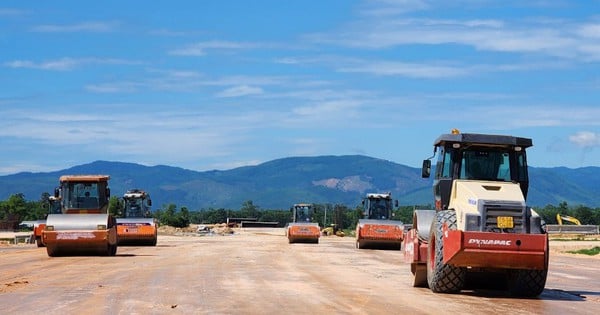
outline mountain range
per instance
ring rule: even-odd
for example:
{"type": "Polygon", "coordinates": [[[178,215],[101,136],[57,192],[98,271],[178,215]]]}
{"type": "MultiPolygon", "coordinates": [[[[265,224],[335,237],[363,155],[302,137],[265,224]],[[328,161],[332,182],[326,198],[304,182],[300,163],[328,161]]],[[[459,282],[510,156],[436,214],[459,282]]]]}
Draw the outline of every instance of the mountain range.
{"type": "MultiPolygon", "coordinates": [[[[74,174],[106,174],[111,176],[110,185],[112,195],[120,197],[126,190],[134,188],[143,189],[150,193],[155,210],[170,203],[193,210],[214,208],[239,209],[244,202],[250,200],[261,209],[286,209],[299,202],[342,204],[352,208],[360,204],[361,198],[368,192],[391,192],[394,198],[399,200],[400,205],[432,205],[432,179],[421,179],[421,169],[399,164],[386,160],[360,155],[339,156],[291,157],[273,160],[254,166],[246,166],[228,170],[196,171],[164,165],[148,166],[133,163],[98,161],[57,171],[36,173],[24,172],[0,177],[0,199],[5,200],[12,194],[23,193],[27,200],[38,200],[44,192],[52,193],[61,175],[74,174]]],[[[585,167],[573,169],[564,167],[546,168],[529,167],[530,183],[528,204],[537,207],[565,202],[569,205],[583,205],[594,208],[600,207],[600,167],[585,167]]]]}

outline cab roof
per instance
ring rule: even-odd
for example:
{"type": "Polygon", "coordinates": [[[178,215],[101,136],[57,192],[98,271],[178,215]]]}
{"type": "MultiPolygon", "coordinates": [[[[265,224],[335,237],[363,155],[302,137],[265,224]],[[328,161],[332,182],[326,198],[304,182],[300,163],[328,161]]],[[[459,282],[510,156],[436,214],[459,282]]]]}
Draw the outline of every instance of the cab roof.
{"type": "Polygon", "coordinates": [[[60,182],[105,182],[109,180],[110,179],[110,175],[64,175],[60,177],[60,182]]]}
{"type": "Polygon", "coordinates": [[[294,204],[294,207],[312,207],[312,204],[306,203],[297,203],[299,204],[294,204]]]}
{"type": "Polygon", "coordinates": [[[368,193],[366,197],[368,198],[391,199],[391,193],[368,193]]]}
{"type": "Polygon", "coordinates": [[[449,143],[475,144],[509,146],[519,146],[525,148],[533,146],[532,139],[528,138],[500,135],[479,134],[469,133],[460,133],[458,134],[444,134],[438,137],[434,142],[434,146],[444,146],[449,143]]]}

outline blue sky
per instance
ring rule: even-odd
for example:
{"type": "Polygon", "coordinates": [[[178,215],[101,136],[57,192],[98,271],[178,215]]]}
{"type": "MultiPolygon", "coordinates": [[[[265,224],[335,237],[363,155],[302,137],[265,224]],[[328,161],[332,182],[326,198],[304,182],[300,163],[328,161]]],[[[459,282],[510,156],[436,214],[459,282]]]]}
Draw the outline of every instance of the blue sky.
{"type": "Polygon", "coordinates": [[[437,136],[458,127],[462,132],[504,134],[533,138],[534,146],[529,152],[529,165],[539,167],[565,166],[572,168],[600,165],[600,1],[488,1],[484,0],[430,1],[421,0],[237,1],[7,1],[0,2],[0,176],[23,171],[40,172],[53,171],[98,160],[130,162],[146,165],[169,165],[195,170],[229,169],[290,156],[344,155],[361,154],[415,167],[432,154],[432,143],[437,136]]]}

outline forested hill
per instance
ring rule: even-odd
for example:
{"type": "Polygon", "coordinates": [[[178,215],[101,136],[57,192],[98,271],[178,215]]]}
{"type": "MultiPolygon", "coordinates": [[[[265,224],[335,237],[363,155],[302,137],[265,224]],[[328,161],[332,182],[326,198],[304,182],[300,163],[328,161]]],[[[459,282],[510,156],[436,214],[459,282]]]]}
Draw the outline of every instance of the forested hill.
{"type": "MultiPolygon", "coordinates": [[[[421,168],[415,168],[380,159],[359,155],[343,156],[291,157],[274,160],[259,165],[236,168],[231,170],[198,172],[170,166],[147,166],[131,163],[99,161],[53,172],[35,173],[22,173],[0,176],[0,199],[6,199],[13,194],[24,193],[26,200],[38,200],[43,192],[51,193],[58,183],[59,176],[67,174],[107,174],[111,176],[110,185],[113,196],[121,196],[127,189],[140,188],[150,192],[156,209],[170,203],[193,210],[213,208],[239,209],[244,201],[250,200],[262,209],[288,209],[292,203],[303,202],[343,204],[353,208],[359,204],[362,196],[369,192],[392,192],[393,197],[399,200],[401,205],[426,205],[432,203],[431,179],[421,179],[421,168]]],[[[530,167],[530,190],[528,203],[533,206],[556,205],[565,201],[570,205],[600,206],[600,167],[588,167],[575,169],[563,168],[540,168],[530,167]]]]}

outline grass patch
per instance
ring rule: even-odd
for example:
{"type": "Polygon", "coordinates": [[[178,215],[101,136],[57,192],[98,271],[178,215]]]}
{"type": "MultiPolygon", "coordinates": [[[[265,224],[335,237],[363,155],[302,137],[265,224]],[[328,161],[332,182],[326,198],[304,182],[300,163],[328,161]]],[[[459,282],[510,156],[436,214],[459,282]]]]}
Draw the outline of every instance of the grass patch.
{"type": "Polygon", "coordinates": [[[596,246],[590,249],[583,249],[571,251],[568,251],[568,253],[577,254],[581,254],[588,255],[592,256],[600,254],[600,246],[596,246]]]}

